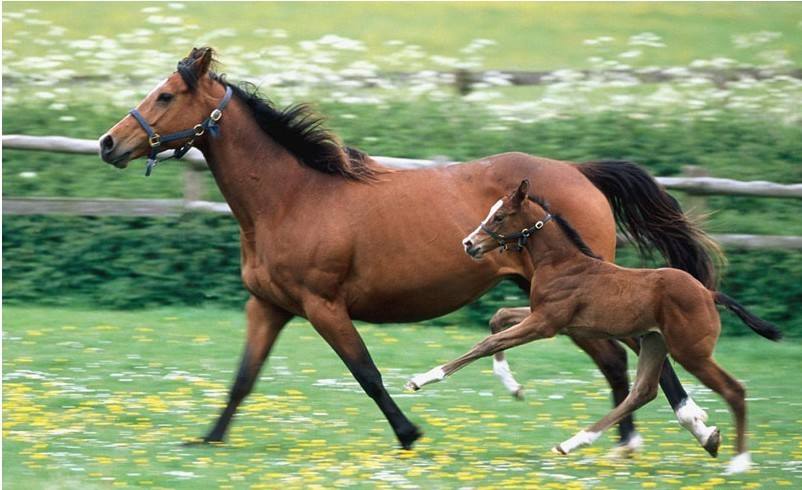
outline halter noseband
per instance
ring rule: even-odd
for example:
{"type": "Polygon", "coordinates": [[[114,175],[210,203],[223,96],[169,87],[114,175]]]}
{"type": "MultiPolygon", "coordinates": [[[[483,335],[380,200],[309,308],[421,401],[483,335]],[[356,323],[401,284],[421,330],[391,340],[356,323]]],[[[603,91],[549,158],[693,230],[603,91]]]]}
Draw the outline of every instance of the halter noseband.
{"type": "Polygon", "coordinates": [[[178,140],[190,139],[174,151],[173,155],[164,159],[176,158],[180,160],[192,147],[195,139],[207,131],[215,138],[219,136],[220,130],[218,123],[222,116],[222,112],[228,104],[232,96],[232,90],[230,86],[226,86],[226,93],[218,105],[205,120],[192,128],[162,136],[156,132],[135,107],[129,112],[147,134],[150,150],[148,157],[145,175],[149,176],[157,163],[157,156],[163,144],[178,140]]]}
{"type": "Polygon", "coordinates": [[[538,230],[542,229],[544,225],[553,219],[553,217],[549,212],[543,219],[538,221],[530,227],[509,235],[504,235],[495,232],[486,227],[484,223],[480,223],[480,228],[498,243],[501,252],[508,249],[509,242],[515,241],[516,251],[520,252],[523,250],[530,236],[538,230]]]}

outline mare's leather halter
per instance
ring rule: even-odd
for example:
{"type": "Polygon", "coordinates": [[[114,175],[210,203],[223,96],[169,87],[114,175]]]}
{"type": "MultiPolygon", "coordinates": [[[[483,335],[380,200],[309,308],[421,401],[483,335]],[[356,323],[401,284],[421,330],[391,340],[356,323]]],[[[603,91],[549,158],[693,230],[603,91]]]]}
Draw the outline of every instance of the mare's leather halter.
{"type": "Polygon", "coordinates": [[[523,250],[528,240],[536,231],[541,229],[547,223],[553,219],[553,217],[549,212],[543,219],[538,221],[533,225],[513,234],[505,235],[495,232],[486,227],[484,223],[480,224],[481,229],[497,242],[500,248],[500,252],[507,250],[509,243],[515,241],[515,251],[519,252],[523,250]]]}
{"type": "Polygon", "coordinates": [[[182,146],[174,150],[173,156],[164,159],[176,158],[180,159],[192,148],[195,138],[200,137],[207,131],[215,138],[219,136],[220,130],[218,123],[222,116],[222,112],[228,104],[232,96],[232,90],[230,86],[226,86],[226,92],[218,105],[206,119],[192,128],[162,136],[155,131],[135,107],[128,113],[133,116],[147,134],[150,150],[148,157],[145,175],[149,176],[158,162],[157,156],[163,144],[178,140],[189,139],[182,146]]]}

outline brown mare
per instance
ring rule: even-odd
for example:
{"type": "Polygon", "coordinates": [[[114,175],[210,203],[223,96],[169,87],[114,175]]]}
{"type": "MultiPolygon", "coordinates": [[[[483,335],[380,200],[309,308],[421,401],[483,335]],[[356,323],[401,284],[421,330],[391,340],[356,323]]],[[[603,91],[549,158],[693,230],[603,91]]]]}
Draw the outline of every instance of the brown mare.
{"type": "MultiPolygon", "coordinates": [[[[713,351],[720,332],[720,320],[715,304],[726,306],[759,335],[778,341],[782,335],[775,326],[756,317],[731,298],[706,287],[686,272],[672,268],[650,269],[631,269],[619,267],[596,256],[577,231],[560,214],[553,214],[543,198],[529,196],[529,182],[525,179],[519,187],[494,205],[487,217],[463,242],[467,254],[478,260],[491,250],[511,243],[519,250],[524,250],[536,268],[537,281],[532,283],[530,295],[531,313],[517,324],[502,332],[490,335],[461,357],[411,379],[406,388],[416,390],[426,384],[439,381],[477,359],[529,342],[562,334],[585,338],[616,338],[642,336],[636,377],[632,391],[625,400],[598,422],[555,447],[555,451],[564,454],[595,441],[604,430],[656,397],[659,373],[667,353],[706,385],[724,398],[734,414],[737,432],[736,455],[728,467],[728,473],[747,471],[750,461],[745,439],[745,391],[741,384],[717,365],[713,358],[713,351]]],[[[714,450],[718,447],[719,437],[716,431],[714,450]]]]}
{"type": "MultiPolygon", "coordinates": [[[[242,279],[251,296],[246,305],[247,324],[245,351],[225,408],[204,441],[221,441],[239,404],[250,392],[261,368],[284,325],[295,316],[306,318],[342,359],[358,382],[383,412],[403,447],[408,448],[421,435],[386,392],[380,375],[351,320],[374,322],[409,322],[438,317],[471,302],[507,277],[528,289],[535,265],[522,254],[501,254],[480,263],[470,259],[454,247],[497,196],[525,176],[538,182],[537,190],[577,226],[591,245],[607,260],[614,260],[616,215],[641,247],[656,247],[673,266],[686,269],[707,284],[716,282],[711,258],[705,247],[705,235],[686,220],[678,206],[640,167],[624,162],[603,162],[575,165],[512,152],[458,165],[407,171],[388,170],[357,150],[343,147],[304,105],[279,111],[251,90],[232,85],[211,70],[213,51],[201,47],[179,62],[177,70],[147,95],[130,117],[125,117],[99,140],[102,159],[119,168],[125,168],[130,160],[169,149],[198,146],[241,228],[242,279]]],[[[612,386],[616,404],[628,395],[626,353],[614,340],[578,339],[574,341],[592,357],[612,386]]],[[[668,363],[660,382],[680,421],[688,430],[704,426],[705,413],[688,397],[668,363]]],[[[493,332],[500,330],[529,313],[527,308],[499,311],[492,323],[493,332]]],[[[622,442],[637,440],[631,418],[620,423],[622,442]]]]}

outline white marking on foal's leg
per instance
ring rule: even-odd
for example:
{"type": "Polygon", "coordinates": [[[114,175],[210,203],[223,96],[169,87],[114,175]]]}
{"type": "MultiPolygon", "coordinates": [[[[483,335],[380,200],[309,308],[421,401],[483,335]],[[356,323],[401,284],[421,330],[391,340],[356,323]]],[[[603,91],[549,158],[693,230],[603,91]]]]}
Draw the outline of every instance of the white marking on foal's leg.
{"type": "Polygon", "coordinates": [[[644,442],[642,437],[638,432],[633,432],[628,439],[615,446],[610,452],[610,457],[623,458],[631,457],[635,453],[639,451],[643,448],[644,442]]]}
{"type": "Polygon", "coordinates": [[[681,426],[693,434],[702,446],[706,446],[711,436],[719,430],[714,426],[707,427],[705,423],[708,417],[706,412],[699,407],[689,396],[684,400],[676,411],[676,416],[681,426]]]}
{"type": "Polygon", "coordinates": [[[443,370],[443,366],[438,366],[425,373],[416,375],[415,375],[406,383],[405,388],[411,390],[416,391],[423,387],[424,385],[441,381],[446,378],[443,370]]]}
{"type": "Polygon", "coordinates": [[[523,391],[522,387],[515,379],[511,371],[507,361],[502,355],[502,359],[497,359],[494,355],[493,360],[493,372],[501,381],[507,390],[514,396],[519,399],[523,399],[523,391]]]}
{"type": "Polygon", "coordinates": [[[725,475],[729,475],[746,472],[751,468],[752,464],[751,456],[749,452],[744,452],[737,455],[731,459],[725,471],[725,475]]]}
{"type": "Polygon", "coordinates": [[[564,455],[569,453],[579,447],[589,445],[596,441],[600,437],[601,433],[599,432],[591,432],[582,430],[578,433],[569,439],[557,445],[553,450],[553,451],[564,455]]]}

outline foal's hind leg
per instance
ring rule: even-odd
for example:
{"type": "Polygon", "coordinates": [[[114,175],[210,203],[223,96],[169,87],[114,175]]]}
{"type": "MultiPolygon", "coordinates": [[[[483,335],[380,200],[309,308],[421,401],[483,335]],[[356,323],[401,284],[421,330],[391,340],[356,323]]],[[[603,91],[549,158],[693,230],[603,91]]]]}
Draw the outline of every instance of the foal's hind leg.
{"type": "MultiPolygon", "coordinates": [[[[505,356],[505,352],[501,351],[496,353],[493,358],[493,372],[501,381],[505,387],[517,400],[523,400],[523,387],[514,377],[505,356]]],[[[490,329],[493,334],[498,333],[511,326],[520,322],[530,314],[530,307],[517,307],[515,308],[500,308],[493,316],[490,321],[490,329]]]]}
{"type": "MultiPolygon", "coordinates": [[[[617,341],[610,339],[595,339],[577,338],[571,337],[572,341],[590,356],[604,376],[612,390],[614,407],[620,405],[629,394],[629,378],[627,370],[627,353],[617,341]]],[[[616,456],[627,457],[642,447],[642,439],[635,429],[633,417],[630,413],[619,421],[619,442],[613,451],[616,456]]]]}
{"type": "Polygon", "coordinates": [[[746,446],[746,416],[745,389],[740,383],[720,367],[711,357],[703,358],[683,358],[682,354],[678,352],[674,356],[688,371],[694,375],[708,387],[722,396],[729,405],[735,419],[737,436],[736,443],[736,455],[730,462],[726,471],[727,474],[740,473],[748,470],[751,465],[751,458],[746,446]]]}
{"type": "Polygon", "coordinates": [[[562,454],[566,454],[579,447],[593,443],[601,434],[605,430],[625,416],[631,413],[655,398],[657,393],[659,373],[666,355],[666,348],[662,336],[657,333],[649,333],[641,340],[641,348],[635,382],[631,392],[624,401],[599,421],[587,429],[582,431],[555,447],[554,451],[562,454]]]}

